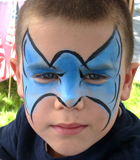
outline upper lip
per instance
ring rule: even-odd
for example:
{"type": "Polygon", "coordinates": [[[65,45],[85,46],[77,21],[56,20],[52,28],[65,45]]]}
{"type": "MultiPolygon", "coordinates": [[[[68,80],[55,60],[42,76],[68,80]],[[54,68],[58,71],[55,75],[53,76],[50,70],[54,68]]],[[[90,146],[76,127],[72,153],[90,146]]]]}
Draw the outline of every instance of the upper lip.
{"type": "Polygon", "coordinates": [[[77,123],[73,123],[69,124],[61,123],[62,124],[53,125],[55,126],[64,128],[68,129],[77,128],[83,126],[88,126],[86,125],[85,125],[77,123]]]}

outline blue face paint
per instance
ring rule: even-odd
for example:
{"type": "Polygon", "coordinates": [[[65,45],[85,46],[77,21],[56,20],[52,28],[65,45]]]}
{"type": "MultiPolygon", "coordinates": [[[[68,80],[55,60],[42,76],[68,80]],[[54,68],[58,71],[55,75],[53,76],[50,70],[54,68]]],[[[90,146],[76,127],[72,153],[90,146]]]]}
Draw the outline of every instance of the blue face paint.
{"type": "MultiPolygon", "coordinates": [[[[23,86],[24,90],[25,104],[28,114],[32,116],[34,110],[39,102],[44,98],[51,96],[56,96],[60,102],[66,107],[74,107],[80,101],[82,97],[86,97],[98,104],[101,107],[108,113],[108,121],[105,127],[106,127],[114,113],[118,99],[120,84],[121,61],[122,51],[121,44],[121,40],[116,26],[111,37],[108,39],[106,43],[95,52],[85,61],[83,59],[79,54],[74,51],[68,50],[63,50],[58,52],[54,57],[51,62],[45,58],[43,54],[39,50],[34,43],[29,33],[29,30],[26,31],[23,41],[22,45],[23,61],[23,86]],[[41,78],[41,77],[49,79],[57,78],[58,80],[51,81],[48,83],[40,83],[35,80],[41,78]],[[69,100],[69,105],[66,104],[69,100]]],[[[94,102],[93,105],[94,108],[94,102]]]]}

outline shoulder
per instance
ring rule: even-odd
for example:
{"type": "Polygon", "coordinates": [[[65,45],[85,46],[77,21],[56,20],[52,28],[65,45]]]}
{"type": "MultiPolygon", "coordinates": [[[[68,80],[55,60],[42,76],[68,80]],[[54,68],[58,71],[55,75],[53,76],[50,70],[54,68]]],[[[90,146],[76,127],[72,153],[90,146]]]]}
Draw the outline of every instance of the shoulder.
{"type": "MultiPolygon", "coordinates": [[[[43,146],[43,141],[34,131],[29,124],[26,117],[25,112],[24,105],[22,105],[19,109],[18,113],[17,114],[16,119],[6,126],[0,128],[0,159],[5,159],[7,160],[11,158],[12,159],[30,159],[29,157],[33,156],[34,157],[34,149],[40,147],[38,146],[43,146]]],[[[35,158],[31,158],[34,159],[36,159],[35,158]]]]}
{"type": "Polygon", "coordinates": [[[113,142],[114,140],[114,143],[120,152],[124,157],[124,159],[131,160],[133,159],[138,160],[140,159],[140,120],[132,113],[124,108],[123,104],[120,104],[120,106],[122,109],[122,113],[121,117],[117,120],[114,126],[113,130],[117,132],[116,133],[113,142]]]}
{"type": "Polygon", "coordinates": [[[22,105],[19,110],[17,114],[17,115],[16,119],[7,125],[0,128],[0,158],[10,159],[10,157],[16,157],[17,149],[18,144],[20,140],[19,137],[20,137],[20,133],[21,133],[23,129],[22,125],[24,121],[25,122],[27,123],[26,116],[25,118],[24,106],[22,105]]]}
{"type": "Polygon", "coordinates": [[[22,104],[17,113],[16,120],[16,125],[19,129],[21,125],[21,123],[28,123],[27,120],[25,113],[24,104],[22,104]]]}
{"type": "Polygon", "coordinates": [[[8,137],[7,135],[11,135],[9,136],[14,135],[12,136],[16,137],[18,136],[17,132],[19,131],[22,121],[26,121],[25,113],[24,110],[24,106],[22,105],[19,110],[17,114],[16,119],[11,122],[7,125],[0,128],[0,134],[1,134],[8,137]]]}
{"type": "Polygon", "coordinates": [[[25,136],[29,137],[32,133],[32,135],[35,134],[35,133],[28,122],[25,112],[24,103],[19,109],[18,113],[17,114],[15,122],[16,121],[15,123],[18,137],[20,138],[18,139],[25,137],[23,136],[27,137],[25,136]]]}

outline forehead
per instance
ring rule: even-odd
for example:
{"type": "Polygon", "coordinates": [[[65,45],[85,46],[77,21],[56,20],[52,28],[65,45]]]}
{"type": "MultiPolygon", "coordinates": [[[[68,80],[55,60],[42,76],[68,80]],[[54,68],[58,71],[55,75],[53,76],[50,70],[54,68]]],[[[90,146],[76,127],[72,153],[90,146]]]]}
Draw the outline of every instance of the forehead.
{"type": "Polygon", "coordinates": [[[61,19],[53,19],[51,20],[44,21],[40,21],[37,23],[31,24],[29,27],[29,32],[36,46],[46,58],[50,61],[52,60],[54,56],[58,51],[67,49],[72,50],[80,54],[85,61],[93,52],[94,52],[99,48],[109,39],[113,32],[114,28],[115,27],[111,24],[105,23],[106,22],[94,23],[85,24],[87,23],[81,23],[67,22],[61,19]]]}

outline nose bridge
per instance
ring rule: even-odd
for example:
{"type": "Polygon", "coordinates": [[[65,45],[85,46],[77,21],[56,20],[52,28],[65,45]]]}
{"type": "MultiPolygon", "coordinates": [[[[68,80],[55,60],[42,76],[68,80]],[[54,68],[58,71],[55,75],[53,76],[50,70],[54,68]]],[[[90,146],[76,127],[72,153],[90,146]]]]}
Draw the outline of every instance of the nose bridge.
{"type": "Polygon", "coordinates": [[[71,52],[70,50],[68,54],[67,52],[63,54],[62,54],[56,63],[58,68],[63,71],[64,75],[61,77],[60,78],[60,82],[58,88],[59,90],[57,92],[59,97],[65,105],[65,106],[70,107],[71,107],[78,103],[78,101],[81,96],[80,89],[79,85],[81,80],[80,75],[79,68],[81,64],[81,63],[77,57],[76,53],[71,54],[71,52]]]}
{"type": "Polygon", "coordinates": [[[61,86],[61,97],[62,101],[66,104],[67,107],[73,107],[79,100],[81,96],[80,88],[79,87],[79,82],[80,84],[79,80],[79,77],[75,75],[73,78],[72,76],[70,80],[69,78],[64,80],[67,80],[62,82],[63,84],[61,86]]]}

